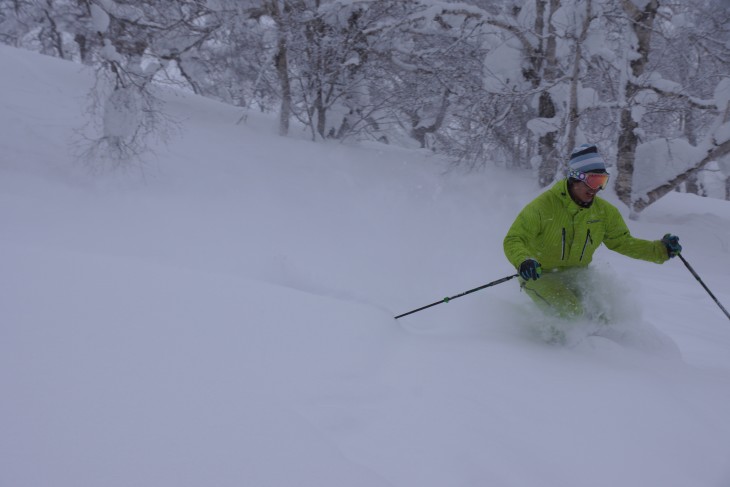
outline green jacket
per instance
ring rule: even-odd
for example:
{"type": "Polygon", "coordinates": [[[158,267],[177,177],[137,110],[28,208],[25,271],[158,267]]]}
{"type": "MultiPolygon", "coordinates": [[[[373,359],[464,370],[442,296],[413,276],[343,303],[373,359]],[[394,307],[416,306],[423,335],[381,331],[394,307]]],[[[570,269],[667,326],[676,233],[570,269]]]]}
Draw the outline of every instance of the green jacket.
{"type": "Polygon", "coordinates": [[[665,246],[659,241],[649,241],[632,237],[624,221],[617,208],[597,195],[590,207],[584,208],[575,203],[568,192],[567,178],[558,182],[527,205],[519,214],[504,239],[504,250],[508,260],[517,268],[525,259],[532,258],[540,263],[544,271],[587,266],[591,261],[595,250],[603,243],[610,249],[630,257],[663,264],[669,258],[665,246]]]}

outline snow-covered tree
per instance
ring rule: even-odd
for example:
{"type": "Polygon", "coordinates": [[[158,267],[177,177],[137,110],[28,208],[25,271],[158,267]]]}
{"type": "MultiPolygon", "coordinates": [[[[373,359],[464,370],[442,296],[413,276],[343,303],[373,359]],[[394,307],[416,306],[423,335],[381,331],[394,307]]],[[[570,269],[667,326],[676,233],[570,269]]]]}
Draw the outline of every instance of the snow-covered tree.
{"type": "Polygon", "coordinates": [[[691,5],[681,3],[661,5],[657,0],[642,3],[641,7],[634,2],[622,0],[623,20],[631,27],[628,48],[624,52],[625,76],[621,77],[620,100],[621,110],[617,165],[618,173],[616,191],[619,198],[637,214],[659,198],[694,176],[710,162],[719,160],[728,153],[727,137],[723,132],[726,76],[730,71],[727,28],[728,10],[715,2],[698,2],[691,5]],[[721,22],[707,20],[708,6],[712,6],[712,16],[721,22]]]}
{"type": "Polygon", "coordinates": [[[153,79],[171,62],[179,60],[181,54],[191,49],[209,34],[208,30],[196,28],[196,21],[206,11],[189,2],[161,2],[154,0],[137,1],[119,0],[81,0],[88,9],[91,28],[102,46],[96,53],[98,74],[91,111],[97,118],[93,120],[100,126],[99,134],[90,136],[90,142],[85,154],[89,161],[111,161],[114,167],[124,167],[139,161],[140,155],[147,150],[149,137],[163,137],[169,126],[169,121],[164,112],[161,102],[154,92],[153,79]]]}

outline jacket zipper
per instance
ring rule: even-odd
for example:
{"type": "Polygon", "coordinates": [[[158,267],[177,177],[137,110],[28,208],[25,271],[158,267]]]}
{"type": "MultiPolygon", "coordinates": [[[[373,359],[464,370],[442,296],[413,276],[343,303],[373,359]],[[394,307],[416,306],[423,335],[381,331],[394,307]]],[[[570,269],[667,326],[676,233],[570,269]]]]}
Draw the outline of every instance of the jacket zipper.
{"type": "Polygon", "coordinates": [[[584,255],[588,242],[590,241],[592,245],[592,240],[590,236],[590,229],[587,230],[586,240],[585,240],[584,244],[580,258],[581,262],[584,255]]]}
{"type": "Polygon", "coordinates": [[[561,256],[561,260],[564,260],[565,258],[566,235],[566,229],[564,228],[562,228],[562,241],[561,256]]]}

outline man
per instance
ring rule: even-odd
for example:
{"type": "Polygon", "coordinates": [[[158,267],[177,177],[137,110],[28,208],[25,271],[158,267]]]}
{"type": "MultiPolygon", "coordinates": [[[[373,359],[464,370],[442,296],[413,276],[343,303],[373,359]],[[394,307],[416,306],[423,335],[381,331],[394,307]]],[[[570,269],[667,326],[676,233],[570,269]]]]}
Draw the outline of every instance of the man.
{"type": "Polygon", "coordinates": [[[584,144],[574,150],[570,157],[568,176],[540,195],[520,212],[504,239],[505,256],[519,270],[521,288],[546,312],[568,319],[580,318],[584,313],[581,298],[583,282],[580,275],[590,263],[594,252],[602,243],[612,250],[633,258],[662,263],[682,252],[678,237],[667,234],[660,240],[650,241],[632,237],[622,217],[616,207],[599,197],[597,193],[606,187],[609,179],[605,162],[594,145],[584,144]]]}

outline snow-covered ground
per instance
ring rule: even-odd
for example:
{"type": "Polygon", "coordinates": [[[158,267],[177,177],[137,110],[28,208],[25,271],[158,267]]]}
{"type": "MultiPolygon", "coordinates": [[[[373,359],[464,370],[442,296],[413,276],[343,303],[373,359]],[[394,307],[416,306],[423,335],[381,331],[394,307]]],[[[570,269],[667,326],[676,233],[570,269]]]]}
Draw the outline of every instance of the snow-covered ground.
{"type": "MultiPolygon", "coordinates": [[[[501,252],[502,238],[518,211],[540,191],[529,175],[495,170],[471,175],[452,170],[430,153],[375,145],[314,144],[301,137],[278,138],[273,117],[250,115],[246,125],[236,125],[240,110],[182,93],[169,93],[167,109],[180,122],[180,132],[150,162],[144,173],[89,175],[74,160],[70,143],[81,124],[91,77],[80,66],[6,47],[0,49],[0,487],[395,486],[399,487],[528,486],[717,487],[730,485],[730,322],[677,258],[661,266],[628,259],[602,248],[593,260],[601,289],[597,299],[615,313],[614,340],[590,336],[564,347],[541,342],[532,324],[541,320],[514,280],[398,320],[393,316],[514,273],[501,252]]],[[[730,206],[729,202],[671,193],[628,224],[636,236],[653,239],[670,232],[681,236],[685,257],[726,307],[730,304],[730,206]]]]}

